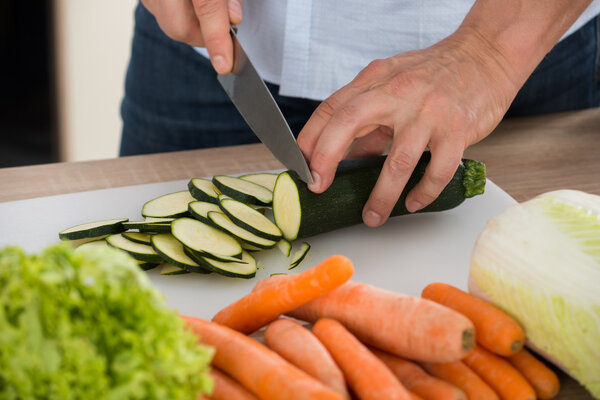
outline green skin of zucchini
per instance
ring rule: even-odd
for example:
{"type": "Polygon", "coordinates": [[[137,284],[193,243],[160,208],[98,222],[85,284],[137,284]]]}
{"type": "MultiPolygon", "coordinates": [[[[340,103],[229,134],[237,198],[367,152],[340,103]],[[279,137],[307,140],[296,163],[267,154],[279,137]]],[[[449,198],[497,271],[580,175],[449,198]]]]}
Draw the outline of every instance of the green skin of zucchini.
{"type": "MultiPolygon", "coordinates": [[[[298,190],[302,214],[298,234],[295,239],[303,238],[362,223],[362,211],[377,180],[386,156],[364,158],[343,160],[338,167],[335,177],[330,187],[324,192],[320,194],[313,193],[294,171],[286,171],[294,181],[298,190]]],[[[419,213],[449,210],[458,206],[467,198],[483,193],[485,182],[485,165],[477,161],[464,159],[451,180],[435,201],[417,212],[419,213]]],[[[410,214],[405,205],[406,196],[424,175],[426,167],[430,159],[430,152],[424,152],[391,213],[390,217],[410,214]]]]}
{"type": "Polygon", "coordinates": [[[213,197],[209,195],[200,189],[199,189],[194,185],[192,180],[191,179],[188,183],[188,189],[192,197],[194,197],[196,200],[203,201],[215,204],[219,204],[218,198],[217,197],[213,197]]]}

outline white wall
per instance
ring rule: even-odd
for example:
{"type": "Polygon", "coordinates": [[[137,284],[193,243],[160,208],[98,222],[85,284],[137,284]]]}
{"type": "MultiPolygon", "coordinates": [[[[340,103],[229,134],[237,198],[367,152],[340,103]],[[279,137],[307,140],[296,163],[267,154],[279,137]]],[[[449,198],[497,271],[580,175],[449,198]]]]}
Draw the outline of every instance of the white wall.
{"type": "Polygon", "coordinates": [[[76,161],[117,157],[120,139],[121,122],[119,109],[123,94],[125,73],[129,57],[131,40],[133,31],[133,11],[138,0],[55,0],[56,51],[57,65],[59,145],[61,161],[76,161]]]}

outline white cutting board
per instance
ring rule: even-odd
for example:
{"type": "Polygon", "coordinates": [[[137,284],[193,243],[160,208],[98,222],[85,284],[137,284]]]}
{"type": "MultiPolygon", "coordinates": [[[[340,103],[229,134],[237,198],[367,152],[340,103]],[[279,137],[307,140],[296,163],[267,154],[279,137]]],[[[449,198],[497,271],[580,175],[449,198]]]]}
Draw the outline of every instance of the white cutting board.
{"type": "MultiPolygon", "coordinates": [[[[312,247],[304,261],[291,272],[299,272],[316,264],[330,255],[341,254],[351,259],[355,266],[354,280],[412,295],[419,295],[423,287],[434,281],[443,281],[466,290],[470,257],[475,240],[488,219],[517,202],[488,179],[485,194],[468,200],[453,210],[435,213],[410,215],[393,218],[380,228],[373,229],[359,225],[305,239],[312,247]]],[[[157,196],[187,188],[187,180],[182,180],[91,191],[10,202],[0,203],[0,248],[6,245],[19,245],[29,252],[37,252],[46,246],[58,242],[58,232],[73,225],[96,220],[126,217],[132,220],[142,220],[140,212],[143,203],[157,196]]],[[[249,292],[256,281],[276,272],[286,272],[289,262],[276,248],[256,255],[261,268],[253,280],[225,277],[214,274],[207,275],[193,274],[161,276],[157,269],[148,272],[151,280],[165,295],[168,303],[181,313],[209,319],[220,309],[249,292]]],[[[302,243],[297,240],[291,253],[302,243]]]]}

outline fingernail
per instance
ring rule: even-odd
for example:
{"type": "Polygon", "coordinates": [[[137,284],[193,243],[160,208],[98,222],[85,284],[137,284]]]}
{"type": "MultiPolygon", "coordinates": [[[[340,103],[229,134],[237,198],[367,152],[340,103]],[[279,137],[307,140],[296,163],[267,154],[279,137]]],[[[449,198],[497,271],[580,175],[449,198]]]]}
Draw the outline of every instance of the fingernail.
{"type": "Polygon", "coordinates": [[[365,216],[364,221],[367,226],[372,227],[376,227],[382,224],[382,219],[381,215],[372,210],[368,210],[365,214],[365,216]]]}
{"type": "Polygon", "coordinates": [[[406,207],[409,212],[413,213],[423,208],[423,205],[419,202],[415,200],[411,199],[407,201],[406,206],[406,207]]]}
{"type": "Polygon", "coordinates": [[[313,184],[309,185],[309,189],[313,190],[317,190],[319,189],[321,184],[321,180],[320,176],[317,172],[313,171],[312,170],[311,175],[313,180],[313,184]]]}
{"type": "Polygon", "coordinates": [[[217,73],[221,74],[229,72],[228,71],[228,66],[226,61],[224,57],[220,55],[216,55],[211,58],[212,64],[217,73]]]}

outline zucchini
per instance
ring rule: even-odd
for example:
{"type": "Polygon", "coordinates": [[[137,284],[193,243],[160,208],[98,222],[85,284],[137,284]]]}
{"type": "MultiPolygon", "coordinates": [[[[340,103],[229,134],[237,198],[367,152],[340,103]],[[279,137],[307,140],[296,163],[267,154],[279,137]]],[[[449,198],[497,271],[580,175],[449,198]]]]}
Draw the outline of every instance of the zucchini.
{"type": "Polygon", "coordinates": [[[276,247],[281,251],[284,256],[289,257],[291,252],[291,248],[292,248],[291,242],[283,238],[277,242],[276,247]]]}
{"type": "Polygon", "coordinates": [[[255,276],[257,268],[256,261],[249,253],[244,251],[242,254],[242,258],[240,262],[224,262],[208,258],[209,257],[201,257],[200,260],[211,270],[221,275],[232,277],[238,277],[248,279],[252,278],[255,276]]]}
{"type": "Polygon", "coordinates": [[[104,248],[108,246],[107,242],[103,239],[98,239],[100,240],[95,240],[84,243],[76,247],[75,252],[81,251],[92,248],[104,248]]]}
{"type": "Polygon", "coordinates": [[[242,248],[236,239],[224,232],[203,222],[190,218],[183,218],[176,219],[171,225],[172,235],[185,246],[200,255],[218,255],[228,257],[239,257],[242,253],[242,248]]]}
{"type": "Polygon", "coordinates": [[[197,200],[192,197],[189,191],[186,190],[163,195],[148,201],[143,206],[141,212],[143,217],[166,218],[184,216],[188,214],[188,203],[197,200]]]}
{"type": "Polygon", "coordinates": [[[191,216],[200,221],[205,223],[212,224],[212,221],[208,217],[208,212],[213,211],[217,212],[221,212],[220,206],[216,203],[212,203],[203,201],[195,201],[188,204],[188,210],[191,216]]]}
{"type": "Polygon", "coordinates": [[[163,263],[161,268],[160,275],[177,275],[186,274],[190,272],[186,270],[172,264],[167,263],[163,263]]]}
{"type": "Polygon", "coordinates": [[[122,218],[118,219],[102,220],[82,224],[70,227],[58,233],[61,240],[72,240],[88,238],[94,238],[106,235],[119,233],[124,231],[125,229],[122,224],[129,220],[126,218],[122,218]]]}
{"type": "Polygon", "coordinates": [[[213,183],[222,194],[230,197],[244,203],[253,204],[261,206],[269,206],[272,204],[273,192],[262,186],[252,182],[235,177],[224,175],[218,175],[213,177],[213,183]]]}
{"type": "Polygon", "coordinates": [[[258,236],[274,241],[279,241],[282,236],[281,230],[270,220],[260,212],[242,202],[233,199],[223,198],[220,202],[219,206],[223,213],[228,216],[231,221],[240,227],[258,236]]]}
{"type": "MultiPolygon", "coordinates": [[[[280,174],[277,180],[273,194],[273,213],[276,224],[282,230],[284,239],[291,240],[307,237],[362,223],[362,210],[376,182],[386,157],[384,156],[342,160],[337,170],[335,178],[328,190],[320,194],[312,193],[294,171],[287,171],[280,174]]],[[[428,212],[448,210],[458,206],[466,199],[483,193],[485,185],[485,164],[473,160],[463,159],[452,179],[435,201],[418,212],[428,212]]],[[[405,207],[406,196],[422,177],[430,158],[430,152],[424,152],[391,213],[391,216],[409,214],[405,207]]]]}
{"type": "Polygon", "coordinates": [[[172,218],[154,217],[145,217],[144,220],[144,222],[151,223],[170,223],[176,218],[172,218]]]}
{"type": "Polygon", "coordinates": [[[202,178],[192,178],[188,183],[188,188],[190,193],[196,200],[216,204],[218,203],[218,194],[216,188],[211,180],[202,178]]]}
{"type": "Polygon", "coordinates": [[[301,246],[294,254],[290,263],[290,265],[288,269],[292,269],[296,267],[303,261],[311,247],[307,242],[303,242],[301,246]]]}
{"type": "Polygon", "coordinates": [[[245,180],[258,184],[272,191],[273,191],[278,174],[274,173],[251,173],[253,174],[248,174],[240,176],[239,178],[245,180]]]}
{"type": "Polygon", "coordinates": [[[137,265],[143,270],[146,271],[150,270],[158,266],[159,265],[158,263],[148,262],[136,260],[137,265]]]}
{"type": "Polygon", "coordinates": [[[140,232],[145,233],[157,233],[170,232],[171,228],[171,223],[156,222],[134,221],[129,221],[127,222],[123,222],[123,227],[127,230],[136,229],[140,232]]]}
{"type": "Polygon", "coordinates": [[[160,233],[162,234],[153,235],[151,239],[151,246],[161,257],[164,261],[168,263],[191,272],[202,273],[210,273],[211,271],[200,265],[186,254],[185,254],[183,245],[170,233],[160,233]]]}
{"type": "Polygon", "coordinates": [[[131,255],[135,260],[151,263],[162,263],[162,259],[151,246],[145,244],[137,243],[131,241],[122,236],[122,234],[114,234],[106,237],[106,242],[111,246],[124,251],[131,255]]]}
{"type": "Polygon", "coordinates": [[[244,229],[234,223],[224,214],[220,212],[209,212],[208,216],[214,224],[216,226],[226,232],[227,232],[243,242],[262,249],[266,249],[274,247],[277,242],[272,240],[266,239],[244,229]]]}
{"type": "Polygon", "coordinates": [[[123,232],[122,235],[127,239],[137,243],[145,244],[150,245],[151,243],[151,237],[152,235],[148,233],[134,232],[123,232]]]}

